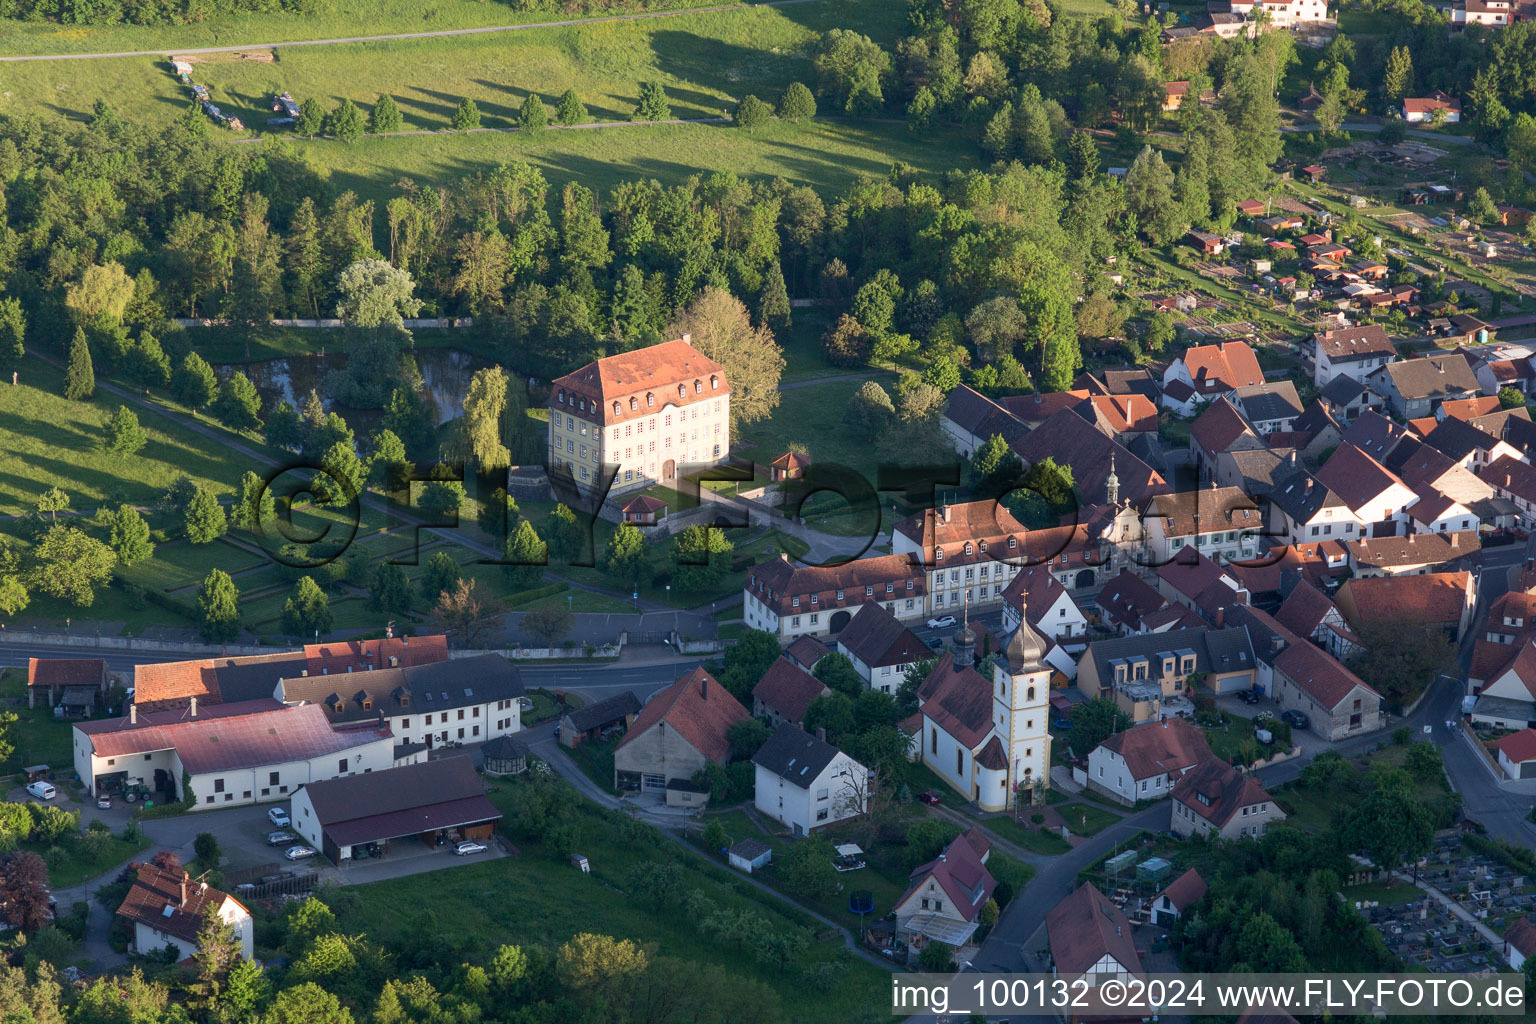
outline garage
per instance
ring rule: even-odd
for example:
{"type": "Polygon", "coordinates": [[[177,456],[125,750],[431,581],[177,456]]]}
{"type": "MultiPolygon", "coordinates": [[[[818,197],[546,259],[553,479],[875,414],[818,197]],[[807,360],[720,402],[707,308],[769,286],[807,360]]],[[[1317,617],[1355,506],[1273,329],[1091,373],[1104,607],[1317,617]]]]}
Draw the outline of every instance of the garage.
{"type": "Polygon", "coordinates": [[[381,771],[312,783],[301,788],[292,799],[292,827],[314,848],[337,866],[378,857],[419,856],[439,852],[452,852],[460,842],[489,843],[501,814],[486,796],[482,779],[468,756],[454,756],[381,771]]]}
{"type": "Polygon", "coordinates": [[[654,793],[665,793],[667,783],[666,776],[657,774],[645,773],[642,776],[642,791],[654,793]]]}

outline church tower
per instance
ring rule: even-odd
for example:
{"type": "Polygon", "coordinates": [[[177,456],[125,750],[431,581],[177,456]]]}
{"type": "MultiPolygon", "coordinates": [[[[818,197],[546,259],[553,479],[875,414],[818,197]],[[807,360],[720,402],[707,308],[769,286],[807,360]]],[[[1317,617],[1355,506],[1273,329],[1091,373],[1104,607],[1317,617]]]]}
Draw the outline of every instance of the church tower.
{"type": "Polygon", "coordinates": [[[1028,622],[1026,600],[1021,596],[1021,623],[1005,647],[1005,657],[994,660],[994,716],[997,731],[1008,753],[1008,777],[1010,793],[1023,788],[1028,803],[1032,788],[1041,789],[1049,787],[1049,768],[1051,761],[1049,723],[1050,667],[1044,660],[1050,642],[1028,622]]]}

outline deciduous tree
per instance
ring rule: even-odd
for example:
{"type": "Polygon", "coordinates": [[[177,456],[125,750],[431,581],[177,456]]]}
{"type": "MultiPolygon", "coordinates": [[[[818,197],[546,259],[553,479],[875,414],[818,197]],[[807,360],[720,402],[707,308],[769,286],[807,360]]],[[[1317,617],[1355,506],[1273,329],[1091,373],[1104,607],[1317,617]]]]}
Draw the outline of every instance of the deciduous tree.
{"type": "Polygon", "coordinates": [[[556,119],[560,125],[572,126],[586,123],[589,119],[588,113],[578,94],[574,88],[569,88],[561,97],[557,106],[556,119]]]}
{"type": "Polygon", "coordinates": [[[212,542],[225,534],[228,527],[227,514],[215,495],[205,487],[198,487],[185,509],[184,524],[188,541],[193,544],[204,544],[212,542]]]}
{"type": "Polygon", "coordinates": [[[401,129],[402,121],[401,113],[396,103],[391,95],[386,93],[380,95],[371,113],[370,120],[370,129],[373,133],[380,134],[397,132],[401,129]]]}
{"type": "Polygon", "coordinates": [[[711,286],[698,296],[668,328],[669,338],[690,334],[692,345],[706,356],[724,367],[726,380],[721,383],[731,389],[730,411],[732,428],[767,418],[779,402],[779,382],[786,363],[780,347],[765,327],[753,326],[747,308],[727,291],[711,286]]]}
{"type": "Polygon", "coordinates": [[[146,445],[148,440],[135,412],[126,406],[117,406],[106,424],[105,433],[105,447],[108,452],[123,457],[134,455],[141,451],[146,445]]]}
{"type": "Polygon", "coordinates": [[[282,626],[286,633],[302,638],[308,638],[330,632],[333,620],[328,598],[311,576],[306,575],[300,578],[295,585],[293,593],[284,604],[281,615],[282,626]]]}
{"type": "Polygon", "coordinates": [[[106,586],[110,581],[118,558],[107,545],[70,526],[53,525],[33,549],[37,565],[32,576],[33,586],[51,596],[64,600],[77,607],[88,607],[93,604],[96,588],[106,586]]]}
{"type": "Polygon", "coordinates": [[[239,593],[231,577],[223,570],[213,569],[204,580],[198,598],[198,603],[201,614],[200,633],[205,640],[211,643],[227,643],[239,636],[240,626],[239,593]]]}

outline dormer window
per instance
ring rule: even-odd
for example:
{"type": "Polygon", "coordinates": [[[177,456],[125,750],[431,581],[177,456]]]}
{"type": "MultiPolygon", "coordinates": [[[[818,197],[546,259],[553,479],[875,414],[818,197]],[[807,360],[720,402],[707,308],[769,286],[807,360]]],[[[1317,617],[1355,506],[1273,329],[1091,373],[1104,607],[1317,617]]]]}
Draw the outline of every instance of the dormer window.
{"type": "Polygon", "coordinates": [[[613,404],[613,413],[618,416],[621,412],[621,404],[616,400],[613,404]]]}
{"type": "Polygon", "coordinates": [[[719,386],[719,381],[717,376],[712,375],[710,379],[711,385],[711,390],[717,390],[719,386]]]}
{"type": "Polygon", "coordinates": [[[967,555],[971,555],[973,552],[973,547],[970,542],[966,542],[964,549],[964,553],[967,555]]]}
{"type": "Polygon", "coordinates": [[[408,706],[410,703],[410,694],[406,692],[402,692],[400,696],[400,702],[402,706],[408,706]]]}
{"type": "Polygon", "coordinates": [[[1009,537],[1008,548],[1011,550],[1016,549],[1017,545],[1017,539],[1013,537],[1009,537]]]}
{"type": "Polygon", "coordinates": [[[630,411],[637,411],[638,407],[638,400],[634,397],[629,398],[630,411]]]}
{"type": "Polygon", "coordinates": [[[935,552],[936,561],[942,561],[944,556],[944,552],[942,547],[936,547],[935,552]]]}
{"type": "Polygon", "coordinates": [[[366,699],[362,702],[362,706],[364,710],[372,710],[372,703],[371,699],[366,699]]]}
{"type": "Polygon", "coordinates": [[[914,589],[914,582],[910,579],[906,581],[906,590],[911,591],[914,589]]]}
{"type": "Polygon", "coordinates": [[[838,601],[844,601],[844,589],[837,589],[836,596],[838,601]]]}
{"type": "Polygon", "coordinates": [[[678,394],[680,398],[685,398],[687,393],[686,386],[682,384],[678,384],[678,394]]]}
{"type": "Polygon", "coordinates": [[[650,393],[648,392],[646,396],[647,407],[654,407],[655,401],[654,393],[650,393]]]}
{"type": "Polygon", "coordinates": [[[874,587],[871,585],[866,585],[866,596],[873,596],[874,591],[874,587]]]}
{"type": "Polygon", "coordinates": [[[798,608],[800,604],[800,600],[798,596],[792,597],[792,607],[798,608]]]}
{"type": "Polygon", "coordinates": [[[979,551],[982,553],[986,553],[988,549],[987,541],[983,540],[979,542],[979,551]]]}
{"type": "Polygon", "coordinates": [[[819,604],[819,594],[811,594],[810,602],[813,606],[819,604]]]}
{"type": "Polygon", "coordinates": [[[694,384],[695,394],[702,394],[702,380],[695,380],[694,384]]]}
{"type": "Polygon", "coordinates": [[[345,705],[343,701],[338,700],[334,705],[334,711],[339,714],[343,712],[345,708],[345,705]]]}

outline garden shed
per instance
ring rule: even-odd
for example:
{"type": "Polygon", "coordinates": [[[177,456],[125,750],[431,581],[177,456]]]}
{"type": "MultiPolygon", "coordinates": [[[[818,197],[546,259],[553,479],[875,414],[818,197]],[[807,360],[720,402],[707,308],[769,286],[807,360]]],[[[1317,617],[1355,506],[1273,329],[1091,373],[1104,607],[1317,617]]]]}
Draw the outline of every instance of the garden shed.
{"type": "Polygon", "coordinates": [[[745,839],[729,848],[728,856],[731,866],[748,873],[765,866],[771,862],[772,850],[768,844],[756,839],[745,839]]]}

